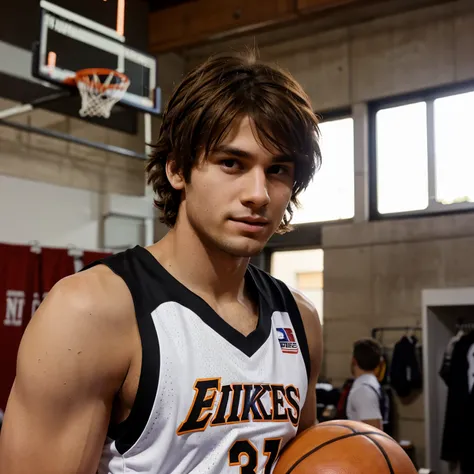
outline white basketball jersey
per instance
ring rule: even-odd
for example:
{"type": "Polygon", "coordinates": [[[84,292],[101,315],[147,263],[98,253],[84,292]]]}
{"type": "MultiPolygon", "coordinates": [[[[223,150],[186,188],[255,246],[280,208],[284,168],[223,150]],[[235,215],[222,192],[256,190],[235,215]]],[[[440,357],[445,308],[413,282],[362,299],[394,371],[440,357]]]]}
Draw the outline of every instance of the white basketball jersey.
{"type": "Polygon", "coordinates": [[[98,474],[210,474],[271,473],[279,453],[288,441],[295,436],[308,387],[309,361],[308,349],[300,314],[291,293],[285,285],[253,266],[249,266],[246,281],[259,303],[259,321],[256,329],[246,337],[228,324],[203,300],[171,276],[145,248],[136,247],[98,262],[107,265],[127,283],[133,297],[142,345],[142,369],[135,402],[128,419],[119,425],[110,427],[98,474]]]}

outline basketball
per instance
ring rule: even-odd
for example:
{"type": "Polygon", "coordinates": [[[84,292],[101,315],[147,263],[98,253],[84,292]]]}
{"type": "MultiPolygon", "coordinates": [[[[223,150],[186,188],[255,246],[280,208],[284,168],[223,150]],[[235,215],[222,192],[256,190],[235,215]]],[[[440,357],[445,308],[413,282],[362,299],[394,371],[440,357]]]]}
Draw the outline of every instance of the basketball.
{"type": "Polygon", "coordinates": [[[342,420],[335,420],[322,423],[306,430],[295,438],[285,449],[275,467],[273,474],[416,474],[417,472],[411,460],[397,442],[380,430],[361,422],[342,420]]]}

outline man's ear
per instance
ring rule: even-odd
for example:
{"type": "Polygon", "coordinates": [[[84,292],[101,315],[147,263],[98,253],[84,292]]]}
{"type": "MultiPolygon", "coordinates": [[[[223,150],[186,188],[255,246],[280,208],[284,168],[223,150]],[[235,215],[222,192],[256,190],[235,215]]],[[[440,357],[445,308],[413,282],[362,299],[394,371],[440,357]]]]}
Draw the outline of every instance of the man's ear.
{"type": "Polygon", "coordinates": [[[175,160],[168,159],[166,163],[166,171],[167,177],[172,187],[176,190],[183,190],[185,186],[185,180],[180,169],[179,171],[175,160]]]}

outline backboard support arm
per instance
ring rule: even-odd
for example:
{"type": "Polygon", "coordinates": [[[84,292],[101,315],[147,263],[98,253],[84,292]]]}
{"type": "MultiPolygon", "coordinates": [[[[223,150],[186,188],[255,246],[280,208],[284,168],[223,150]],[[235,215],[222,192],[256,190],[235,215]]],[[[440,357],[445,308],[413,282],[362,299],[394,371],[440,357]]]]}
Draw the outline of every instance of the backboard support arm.
{"type": "Polygon", "coordinates": [[[5,126],[26,132],[40,135],[80,145],[99,150],[131,158],[144,160],[148,157],[143,153],[139,153],[135,151],[116,146],[105,144],[104,143],[91,141],[71,135],[53,130],[37,127],[7,120],[0,119],[0,126],[5,126]]]}
{"type": "MultiPolygon", "coordinates": [[[[148,158],[151,152],[152,134],[152,116],[148,113],[144,113],[144,132],[145,150],[145,154],[148,158]]],[[[154,223],[155,219],[153,217],[149,217],[145,219],[144,245],[147,246],[154,244],[154,236],[155,232],[154,227],[154,223]]],[[[149,185],[148,187],[145,176],[145,198],[150,207],[150,216],[154,216],[155,211],[153,201],[154,194],[152,189],[149,185]]]]}
{"type": "Polygon", "coordinates": [[[67,90],[63,90],[37,99],[27,104],[23,104],[11,107],[0,111],[0,119],[3,120],[30,112],[35,108],[60,99],[71,96],[71,92],[67,90]]]}

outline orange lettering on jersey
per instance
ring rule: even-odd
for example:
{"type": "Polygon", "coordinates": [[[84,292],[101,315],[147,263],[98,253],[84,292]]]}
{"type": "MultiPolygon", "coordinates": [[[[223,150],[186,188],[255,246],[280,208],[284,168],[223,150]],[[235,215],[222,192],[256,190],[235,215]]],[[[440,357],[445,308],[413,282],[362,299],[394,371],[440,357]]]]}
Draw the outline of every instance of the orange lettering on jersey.
{"type": "Polygon", "coordinates": [[[273,385],[271,393],[272,407],[272,421],[289,421],[288,412],[284,404],[285,400],[285,387],[282,385],[273,385]]]}
{"type": "Polygon", "coordinates": [[[287,410],[287,413],[290,420],[295,427],[298,426],[299,421],[300,417],[300,406],[299,404],[300,400],[300,396],[299,389],[292,385],[290,385],[285,388],[285,398],[290,406],[287,410]]]}
{"type": "Polygon", "coordinates": [[[207,427],[212,416],[212,412],[204,414],[214,408],[214,401],[216,397],[216,393],[220,390],[221,378],[217,378],[215,379],[197,379],[193,387],[195,391],[194,398],[186,418],[177,429],[177,434],[180,435],[187,433],[199,431],[204,431],[207,427]]]}
{"type": "Polygon", "coordinates": [[[289,422],[297,427],[300,417],[300,394],[298,388],[292,385],[285,386],[280,384],[235,384],[221,386],[221,378],[213,379],[197,379],[193,387],[195,393],[187,415],[176,431],[179,436],[188,433],[205,430],[209,427],[252,422],[289,422]]]}

